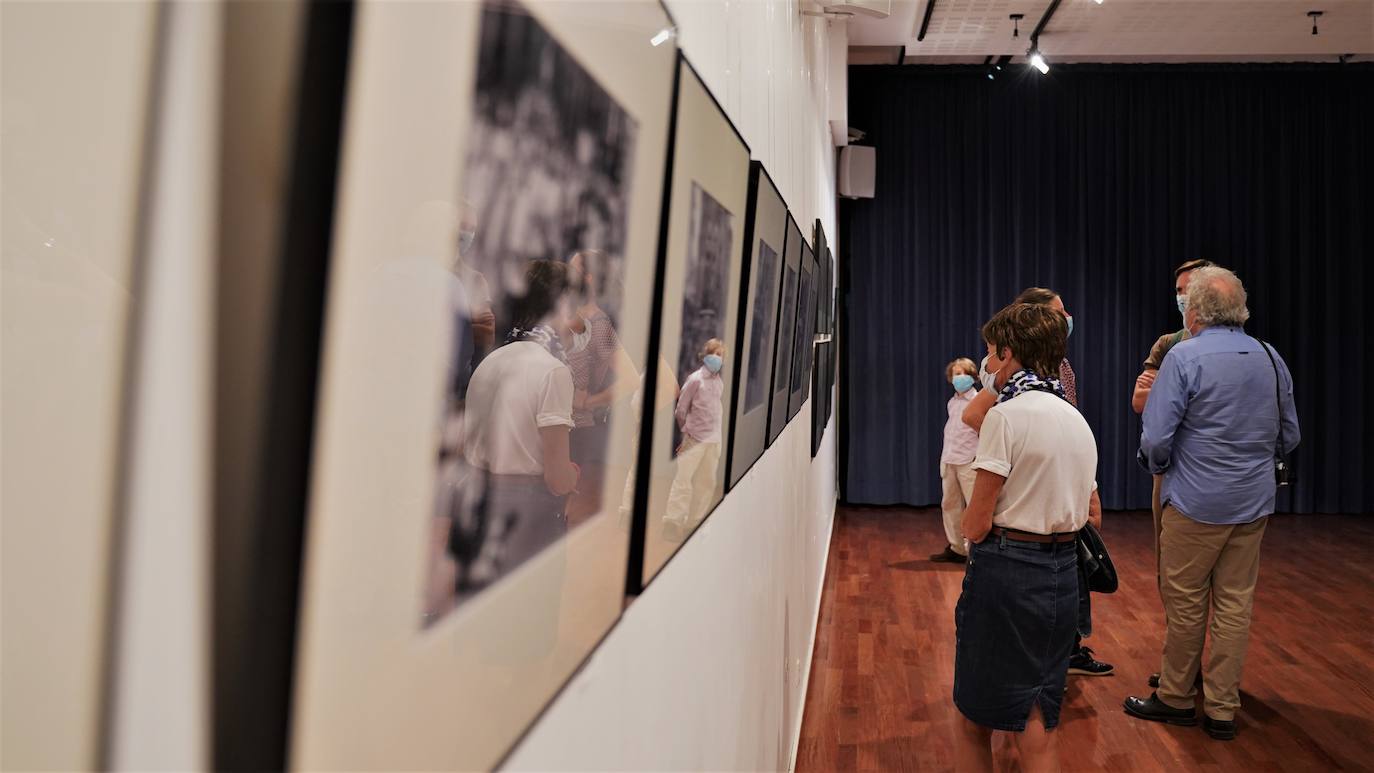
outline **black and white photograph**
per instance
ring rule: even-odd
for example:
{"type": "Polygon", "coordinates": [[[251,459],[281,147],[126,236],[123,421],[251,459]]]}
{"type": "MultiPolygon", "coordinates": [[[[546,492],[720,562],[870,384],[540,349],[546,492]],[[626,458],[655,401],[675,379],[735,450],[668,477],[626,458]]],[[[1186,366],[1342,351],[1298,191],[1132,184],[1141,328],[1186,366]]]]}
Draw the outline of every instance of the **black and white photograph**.
{"type": "MultiPolygon", "coordinates": [[[[719,375],[721,360],[710,360],[717,365],[713,371],[703,362],[708,349],[722,349],[725,336],[725,306],[729,300],[726,295],[729,281],[729,260],[735,216],[697,184],[693,182],[689,245],[681,308],[681,330],[676,372],[684,388],[689,379],[704,367],[710,375],[719,375]]],[[[682,444],[683,434],[681,426],[676,425],[672,441],[673,455],[677,456],[682,444]]],[[[716,416],[714,423],[719,424],[719,398],[710,412],[716,416]]]]}
{"type": "Polygon", "coordinates": [[[768,396],[773,338],[775,334],[775,303],[778,290],[777,275],[778,252],[761,238],[758,243],[757,261],[754,267],[754,305],[749,324],[750,347],[744,392],[744,411],[749,412],[763,405],[768,396]]]}
{"type": "Polygon", "coordinates": [[[789,397],[788,419],[795,417],[809,395],[811,386],[810,375],[814,353],[816,296],[819,282],[819,275],[812,247],[803,244],[801,262],[802,269],[799,280],[798,307],[793,336],[793,353],[789,397]]]}
{"type": "Polygon", "coordinates": [[[616,332],[623,295],[629,182],[637,132],[635,121],[548,32],[516,3],[488,2],[482,11],[471,131],[463,168],[458,233],[453,255],[450,298],[452,331],[446,382],[424,619],[428,625],[521,566],[598,510],[606,476],[605,453],[611,431],[609,406],[634,391],[638,378],[616,332]]]}
{"type": "Polygon", "coordinates": [[[797,310],[799,275],[798,267],[786,262],[784,266],[777,330],[773,375],[773,394],[771,400],[769,428],[769,441],[775,440],[789,419],[789,402],[791,379],[791,368],[794,352],[793,343],[797,310]]]}

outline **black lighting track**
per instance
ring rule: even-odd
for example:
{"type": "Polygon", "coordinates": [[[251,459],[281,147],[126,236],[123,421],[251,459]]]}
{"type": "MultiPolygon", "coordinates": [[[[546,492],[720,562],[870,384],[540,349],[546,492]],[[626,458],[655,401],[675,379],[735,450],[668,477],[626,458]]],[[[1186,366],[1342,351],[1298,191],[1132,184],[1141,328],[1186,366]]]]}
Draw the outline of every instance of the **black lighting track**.
{"type": "Polygon", "coordinates": [[[1030,38],[1032,48],[1038,50],[1038,38],[1060,5],[1062,0],[1052,0],[1032,32],[1030,38]]]}
{"type": "Polygon", "coordinates": [[[936,0],[928,0],[925,10],[921,25],[916,38],[917,42],[922,42],[926,35],[933,13],[934,8],[936,4],[936,0]]]}

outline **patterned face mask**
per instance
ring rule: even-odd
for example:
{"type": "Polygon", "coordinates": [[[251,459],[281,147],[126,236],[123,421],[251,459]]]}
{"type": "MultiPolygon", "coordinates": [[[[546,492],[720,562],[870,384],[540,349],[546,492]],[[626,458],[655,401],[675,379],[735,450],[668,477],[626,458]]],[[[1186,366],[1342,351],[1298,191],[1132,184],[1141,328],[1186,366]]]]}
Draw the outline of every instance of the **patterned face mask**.
{"type": "Polygon", "coordinates": [[[1013,374],[1009,379],[999,394],[998,403],[1006,402],[1026,392],[1037,391],[1049,392],[1067,401],[1067,397],[1058,378],[1044,379],[1029,370],[1023,369],[1013,374]]]}

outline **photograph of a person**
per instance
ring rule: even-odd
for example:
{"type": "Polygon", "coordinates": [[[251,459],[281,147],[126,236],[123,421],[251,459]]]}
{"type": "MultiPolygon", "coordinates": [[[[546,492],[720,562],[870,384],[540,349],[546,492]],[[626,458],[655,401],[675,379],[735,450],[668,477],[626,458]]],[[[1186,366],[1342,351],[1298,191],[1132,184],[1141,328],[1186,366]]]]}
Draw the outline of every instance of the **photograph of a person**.
{"type": "MultiPolygon", "coordinates": [[[[700,352],[707,341],[725,338],[725,306],[728,302],[729,268],[734,216],[699,185],[692,183],[691,208],[686,273],[683,286],[680,335],[675,371],[683,381],[703,365],[700,352]]],[[[672,441],[675,456],[683,441],[683,429],[676,425],[672,441]]]]}
{"type": "Polygon", "coordinates": [[[775,331],[774,306],[777,290],[776,272],[779,255],[766,241],[759,239],[758,263],[755,269],[755,299],[750,328],[750,352],[747,365],[744,407],[747,413],[763,405],[768,396],[770,385],[770,362],[775,331]]]}
{"type": "Polygon", "coordinates": [[[639,379],[615,332],[624,292],[626,221],[637,128],[633,119],[557,41],[517,3],[493,0],[483,5],[471,131],[462,172],[462,212],[455,247],[449,356],[422,625],[431,624],[515,570],[600,509],[608,473],[605,452],[611,432],[633,429],[612,427],[610,405],[632,394],[639,379]]]}

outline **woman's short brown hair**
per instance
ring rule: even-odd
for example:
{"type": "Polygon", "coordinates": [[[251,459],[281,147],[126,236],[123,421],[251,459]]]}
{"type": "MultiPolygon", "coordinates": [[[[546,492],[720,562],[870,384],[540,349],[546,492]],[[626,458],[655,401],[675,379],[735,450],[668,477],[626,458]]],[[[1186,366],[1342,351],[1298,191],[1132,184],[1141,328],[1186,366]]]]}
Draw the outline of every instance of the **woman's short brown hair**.
{"type": "Polygon", "coordinates": [[[1057,378],[1060,364],[1065,356],[1068,328],[1064,316],[1048,306],[1031,303],[1014,303],[999,311],[981,328],[984,339],[994,347],[999,358],[1002,348],[1010,348],[1013,354],[1025,368],[1044,378],[1057,378]]]}
{"type": "Polygon", "coordinates": [[[1014,299],[1013,304],[1027,304],[1048,305],[1052,303],[1055,298],[1059,297],[1057,293],[1047,288],[1037,287],[1031,287],[1024,290],[1014,299]]]}

